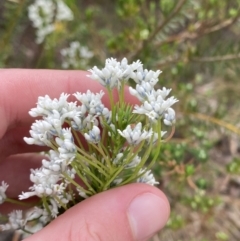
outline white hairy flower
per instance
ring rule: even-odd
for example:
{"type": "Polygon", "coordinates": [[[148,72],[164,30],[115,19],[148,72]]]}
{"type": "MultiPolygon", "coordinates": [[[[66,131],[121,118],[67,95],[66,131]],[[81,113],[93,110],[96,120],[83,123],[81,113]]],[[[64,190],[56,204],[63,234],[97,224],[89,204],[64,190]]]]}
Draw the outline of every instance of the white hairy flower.
{"type": "Polygon", "coordinates": [[[175,124],[175,112],[172,108],[168,108],[168,109],[164,116],[164,120],[163,120],[165,125],[171,126],[171,125],[175,124]]]}
{"type": "MultiPolygon", "coordinates": [[[[159,137],[158,133],[156,132],[153,133],[153,138],[152,143],[154,144],[158,141],[159,137]]],[[[168,131],[161,131],[161,140],[162,138],[167,132],[168,131]]],[[[148,141],[150,141],[151,138],[150,137],[148,141]]]]}
{"type": "Polygon", "coordinates": [[[129,87],[129,91],[131,95],[135,96],[142,102],[148,99],[148,96],[152,95],[154,92],[153,86],[151,85],[149,84],[151,83],[145,82],[141,82],[141,84],[137,84],[135,89],[131,87],[129,87]]]}
{"type": "Polygon", "coordinates": [[[51,221],[52,217],[51,216],[45,208],[41,208],[36,206],[33,209],[29,210],[26,214],[26,220],[27,222],[36,220],[40,220],[39,221],[37,224],[37,225],[41,224],[39,227],[38,225],[36,229],[35,227],[33,231],[32,228],[28,226],[28,229],[26,230],[30,230],[33,234],[34,233],[41,229],[47,224],[51,221]]]}
{"type": "Polygon", "coordinates": [[[155,71],[144,69],[143,68],[141,65],[140,67],[138,67],[137,71],[132,73],[131,76],[131,77],[137,84],[141,84],[143,82],[147,82],[153,86],[158,82],[158,78],[160,74],[162,71],[159,70],[155,71]]]}
{"type": "Polygon", "coordinates": [[[111,182],[113,183],[111,184],[118,185],[124,180],[121,178],[117,178],[113,180],[115,181],[111,182]]]}
{"type": "Polygon", "coordinates": [[[77,189],[79,196],[85,199],[87,199],[89,197],[84,191],[77,188],[77,189]]]}
{"type": "Polygon", "coordinates": [[[146,171],[146,169],[140,169],[139,174],[145,173],[142,176],[137,179],[137,182],[140,183],[145,183],[153,186],[157,184],[158,184],[160,183],[156,181],[152,173],[151,174],[151,170],[146,171]]]}
{"type": "Polygon", "coordinates": [[[5,193],[7,189],[9,186],[6,182],[2,181],[0,188],[0,204],[2,204],[5,200],[7,197],[5,193]]]}
{"type": "Polygon", "coordinates": [[[89,114],[96,115],[101,115],[107,108],[103,105],[101,100],[104,94],[104,93],[102,90],[98,93],[95,94],[93,93],[89,90],[88,89],[86,93],[80,93],[78,92],[73,95],[77,98],[75,99],[79,100],[82,103],[88,112],[89,114]]]}
{"type": "Polygon", "coordinates": [[[152,129],[148,130],[150,131],[143,130],[142,132],[142,123],[140,122],[132,129],[131,125],[129,125],[122,131],[118,129],[119,134],[125,138],[130,145],[137,145],[142,141],[150,138],[153,132],[152,133],[152,129]]]}
{"type": "Polygon", "coordinates": [[[114,158],[112,162],[114,163],[112,164],[116,164],[114,165],[119,164],[119,162],[122,158],[123,157],[123,153],[121,152],[122,153],[118,153],[115,158],[114,158]]]}
{"type": "Polygon", "coordinates": [[[57,200],[51,199],[50,200],[51,205],[49,205],[49,209],[51,210],[51,216],[54,218],[56,218],[59,212],[58,207],[58,203],[55,201],[57,200]]]}
{"type": "Polygon", "coordinates": [[[141,161],[141,157],[139,157],[138,155],[136,156],[132,159],[130,163],[129,163],[124,167],[128,169],[129,168],[133,168],[137,166],[141,161]]]}
{"type": "Polygon", "coordinates": [[[65,159],[71,159],[75,157],[76,153],[76,147],[74,141],[73,134],[72,136],[71,128],[64,128],[62,129],[62,133],[61,137],[63,138],[56,137],[55,140],[59,147],[58,150],[60,154],[60,156],[58,157],[65,159]]]}
{"type": "Polygon", "coordinates": [[[26,213],[26,219],[27,221],[31,221],[39,218],[43,215],[44,210],[36,206],[34,208],[26,213]]]}
{"type": "Polygon", "coordinates": [[[84,134],[85,139],[90,143],[95,143],[95,144],[99,142],[101,138],[100,134],[100,130],[97,126],[93,126],[92,130],[91,130],[87,133],[84,134]]]}

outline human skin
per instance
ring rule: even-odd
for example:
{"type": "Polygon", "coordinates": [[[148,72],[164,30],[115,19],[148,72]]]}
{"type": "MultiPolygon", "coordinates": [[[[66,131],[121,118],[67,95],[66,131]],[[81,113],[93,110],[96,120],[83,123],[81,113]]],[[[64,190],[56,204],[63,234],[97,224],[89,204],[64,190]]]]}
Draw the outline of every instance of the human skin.
{"type": "MultiPolygon", "coordinates": [[[[42,147],[27,145],[23,140],[23,136],[29,136],[30,127],[34,120],[28,113],[31,108],[35,107],[38,96],[48,95],[52,98],[58,98],[62,92],[70,94],[77,92],[85,92],[89,89],[93,92],[99,92],[102,88],[97,82],[86,77],[87,72],[81,71],[39,70],[2,69],[0,72],[0,181],[5,180],[9,185],[7,192],[7,196],[11,198],[16,198],[23,191],[27,191],[31,184],[29,180],[29,169],[39,167],[42,159],[36,153],[42,150],[42,147]]],[[[136,183],[106,191],[89,198],[73,207],[52,222],[46,227],[39,232],[26,239],[29,241],[47,240],[70,241],[90,240],[119,241],[141,241],[147,240],[164,226],[167,221],[170,211],[169,204],[165,195],[158,189],[149,185],[136,183]]],[[[8,205],[0,205],[0,212],[5,213],[9,211],[13,208],[22,208],[8,205]]],[[[134,99],[126,90],[126,101],[132,104],[136,103],[134,99]]],[[[106,94],[103,98],[104,104],[108,105],[109,101],[106,94]]],[[[115,97],[117,101],[117,95],[115,97]]]]}

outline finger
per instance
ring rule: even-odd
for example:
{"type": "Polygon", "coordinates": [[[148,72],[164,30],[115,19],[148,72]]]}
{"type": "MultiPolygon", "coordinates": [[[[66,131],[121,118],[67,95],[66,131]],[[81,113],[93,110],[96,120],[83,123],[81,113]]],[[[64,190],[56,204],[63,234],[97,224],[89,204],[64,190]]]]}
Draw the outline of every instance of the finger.
{"type": "MultiPolygon", "coordinates": [[[[32,118],[28,115],[28,111],[35,106],[38,97],[48,95],[52,98],[58,98],[61,93],[66,93],[71,94],[77,91],[81,92],[85,92],[89,89],[93,92],[98,92],[102,89],[104,89],[99,83],[87,77],[87,71],[72,71],[50,70],[39,70],[13,69],[11,70],[1,70],[0,74],[1,78],[0,85],[0,117],[1,121],[0,130],[0,139],[9,127],[21,126],[32,122],[32,118]]],[[[126,93],[126,102],[134,102],[134,98],[130,94],[126,93]]],[[[103,98],[103,102],[108,103],[109,101],[106,94],[103,98]]]]}
{"type": "Polygon", "coordinates": [[[30,125],[25,127],[18,127],[8,130],[5,134],[0,141],[0,163],[4,160],[9,156],[11,155],[23,153],[38,152],[49,150],[46,147],[34,145],[28,145],[24,142],[23,137],[28,136],[29,136],[30,125]]]}
{"type": "Polygon", "coordinates": [[[43,157],[42,155],[34,154],[23,154],[21,155],[16,155],[8,157],[7,159],[1,162],[0,163],[0,177],[1,177],[0,181],[3,180],[7,183],[9,184],[9,186],[6,193],[9,198],[17,198],[19,194],[23,191],[27,191],[30,186],[32,186],[32,182],[31,182],[29,177],[30,173],[30,169],[35,169],[40,167],[43,157]]]}
{"type": "Polygon", "coordinates": [[[166,224],[170,210],[168,201],[162,192],[156,188],[145,184],[131,184],[126,186],[113,189],[96,195],[84,201],[73,207],[48,225],[48,226],[32,236],[26,239],[26,241],[34,241],[47,240],[51,237],[51,241],[73,241],[86,240],[91,241],[95,240],[102,241],[144,241],[151,237],[166,224]]]}

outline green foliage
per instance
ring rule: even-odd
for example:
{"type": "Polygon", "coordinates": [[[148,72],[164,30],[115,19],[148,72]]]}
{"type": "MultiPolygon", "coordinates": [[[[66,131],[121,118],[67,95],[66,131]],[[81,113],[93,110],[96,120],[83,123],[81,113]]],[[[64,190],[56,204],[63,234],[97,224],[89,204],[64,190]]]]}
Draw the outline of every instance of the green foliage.
{"type": "Polygon", "coordinates": [[[167,226],[169,228],[175,230],[180,228],[184,226],[185,224],[184,218],[180,215],[173,213],[171,213],[171,215],[168,221],[167,226]]]}
{"type": "Polygon", "coordinates": [[[220,199],[217,197],[213,197],[206,195],[206,192],[202,190],[201,190],[199,191],[198,191],[191,196],[185,198],[184,202],[189,205],[190,205],[192,209],[197,210],[201,212],[206,213],[212,210],[213,207],[216,206],[221,203],[220,199]]]}
{"type": "Polygon", "coordinates": [[[227,170],[230,174],[240,174],[240,160],[239,158],[235,158],[231,161],[233,162],[231,162],[226,166],[227,170]]]}
{"type": "Polygon", "coordinates": [[[222,232],[217,232],[216,234],[216,238],[221,241],[225,241],[229,240],[229,237],[226,233],[222,232]]]}

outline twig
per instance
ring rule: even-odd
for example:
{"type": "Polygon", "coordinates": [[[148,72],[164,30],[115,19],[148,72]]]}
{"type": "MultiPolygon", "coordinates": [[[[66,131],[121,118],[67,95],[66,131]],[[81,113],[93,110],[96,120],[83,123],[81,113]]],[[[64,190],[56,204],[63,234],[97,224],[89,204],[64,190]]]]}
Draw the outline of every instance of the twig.
{"type": "Polygon", "coordinates": [[[174,9],[168,17],[158,26],[157,27],[150,35],[146,40],[142,42],[137,50],[128,57],[129,59],[133,59],[140,54],[141,51],[153,40],[156,36],[166,25],[175,15],[177,15],[186,1],[187,0],[179,0],[174,9]]]}
{"type": "Polygon", "coordinates": [[[238,135],[240,135],[240,129],[233,125],[222,120],[218,119],[214,117],[208,116],[204,114],[200,113],[187,113],[187,114],[196,118],[202,120],[206,121],[211,122],[220,126],[233,132],[238,135]]]}
{"type": "Polygon", "coordinates": [[[177,62],[181,59],[179,55],[175,55],[177,56],[169,56],[165,59],[162,61],[157,62],[155,65],[156,67],[161,69],[163,67],[167,65],[172,64],[177,62]]]}
{"type": "Polygon", "coordinates": [[[197,22],[194,27],[195,31],[194,32],[184,31],[176,35],[170,36],[167,39],[154,44],[155,47],[159,47],[165,44],[171,43],[176,41],[181,42],[185,41],[186,40],[193,40],[213,32],[215,32],[228,27],[235,23],[239,17],[240,13],[236,17],[228,19],[223,21],[218,24],[208,28],[202,31],[200,30],[203,25],[203,23],[201,23],[197,22]]]}
{"type": "Polygon", "coordinates": [[[222,61],[226,61],[238,59],[240,58],[240,53],[236,54],[232,54],[220,56],[208,57],[196,58],[198,57],[191,58],[191,61],[200,62],[209,62],[222,61]]]}

